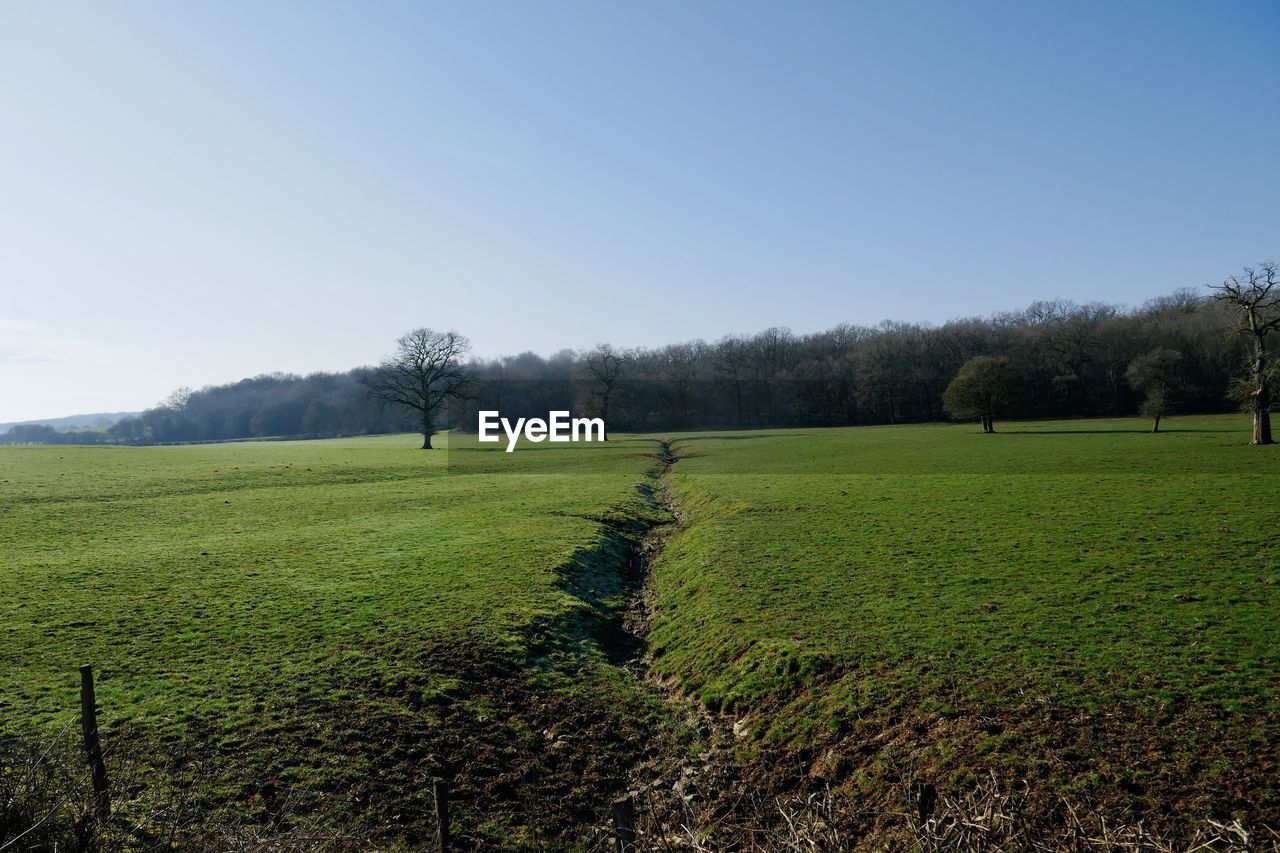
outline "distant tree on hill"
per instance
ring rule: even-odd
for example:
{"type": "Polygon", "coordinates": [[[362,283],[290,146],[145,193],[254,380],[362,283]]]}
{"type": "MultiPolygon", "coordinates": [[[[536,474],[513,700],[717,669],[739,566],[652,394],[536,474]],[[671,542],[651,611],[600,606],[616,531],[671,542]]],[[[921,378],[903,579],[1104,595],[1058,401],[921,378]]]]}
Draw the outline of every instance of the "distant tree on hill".
{"type": "Polygon", "coordinates": [[[469,339],[455,332],[438,332],[426,327],[412,330],[398,339],[396,353],[379,364],[373,372],[362,380],[372,398],[398,406],[416,415],[423,437],[422,449],[432,449],[431,438],[435,433],[434,414],[447,399],[463,397],[468,379],[462,359],[470,349],[469,339]]]}
{"type": "Polygon", "coordinates": [[[1170,397],[1176,378],[1176,373],[1182,357],[1176,350],[1160,348],[1139,356],[1132,361],[1126,371],[1126,378],[1130,386],[1144,395],[1140,410],[1140,414],[1153,420],[1153,434],[1159,431],[1161,419],[1169,415],[1170,397]]]}
{"type": "Polygon", "coordinates": [[[1017,396],[1018,378],[1005,357],[975,356],[964,363],[945,390],[943,396],[943,407],[955,417],[968,419],[977,418],[981,421],[984,433],[994,433],[993,418],[1006,412],[1017,396]]]}
{"type": "Polygon", "coordinates": [[[585,362],[586,369],[598,386],[600,401],[600,416],[605,424],[605,440],[608,440],[609,405],[616,386],[621,377],[626,358],[623,354],[616,351],[608,344],[601,344],[586,355],[585,362]]]}
{"type": "Polygon", "coordinates": [[[1266,335],[1280,327],[1280,266],[1273,262],[1261,263],[1258,268],[1244,267],[1241,275],[1230,276],[1221,285],[1210,286],[1215,292],[1216,299],[1238,310],[1239,322],[1236,332],[1251,338],[1248,385],[1242,395],[1253,414],[1253,433],[1251,444],[1262,445],[1273,443],[1270,420],[1272,386],[1275,381],[1274,371],[1269,367],[1266,348],[1266,335]]]}
{"type": "Polygon", "coordinates": [[[192,398],[194,393],[190,387],[182,386],[170,393],[160,405],[160,407],[168,409],[178,413],[181,413],[185,411],[192,398]]]}

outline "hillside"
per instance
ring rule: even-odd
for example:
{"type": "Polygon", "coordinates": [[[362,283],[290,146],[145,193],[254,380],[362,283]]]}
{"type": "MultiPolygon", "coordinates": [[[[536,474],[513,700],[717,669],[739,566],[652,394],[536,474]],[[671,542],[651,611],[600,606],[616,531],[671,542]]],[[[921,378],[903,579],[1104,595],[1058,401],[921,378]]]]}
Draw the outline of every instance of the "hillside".
{"type": "Polygon", "coordinates": [[[138,416],[139,412],[101,412],[97,413],[80,414],[53,418],[8,422],[0,422],[0,433],[14,426],[35,425],[46,425],[60,430],[69,429],[80,429],[110,426],[126,418],[138,416]]]}

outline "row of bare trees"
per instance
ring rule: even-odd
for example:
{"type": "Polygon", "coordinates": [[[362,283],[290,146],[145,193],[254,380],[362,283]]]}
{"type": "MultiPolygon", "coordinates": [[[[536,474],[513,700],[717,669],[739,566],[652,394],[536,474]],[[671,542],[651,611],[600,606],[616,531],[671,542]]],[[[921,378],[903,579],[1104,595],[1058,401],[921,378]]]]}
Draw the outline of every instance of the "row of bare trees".
{"type": "Polygon", "coordinates": [[[1246,269],[1210,290],[1181,290],[1129,311],[1103,303],[1039,302],[1022,311],[954,321],[938,326],[891,322],[872,327],[840,325],[821,333],[799,336],[779,327],[751,336],[731,336],[714,343],[698,341],[624,352],[604,344],[584,354],[565,350],[547,359],[531,353],[472,363],[469,375],[480,396],[520,413],[537,414],[570,398],[577,408],[605,415],[611,427],[637,431],[666,428],[864,424],[940,420],[945,414],[978,420],[991,432],[995,414],[1042,417],[1146,414],[1158,432],[1161,419],[1175,411],[1218,411],[1242,405],[1254,413],[1256,443],[1269,443],[1269,412],[1275,368],[1268,359],[1267,333],[1280,324],[1275,263],[1246,269]]]}
{"type": "Polygon", "coordinates": [[[313,438],[416,430],[418,423],[397,409],[370,398],[362,381],[372,371],[368,367],[341,373],[318,373],[307,375],[267,374],[197,390],[180,389],[151,409],[108,426],[67,430],[41,424],[21,424],[0,435],[0,443],[35,444],[142,444],[232,440],[284,436],[313,438]]]}
{"type": "MultiPolygon", "coordinates": [[[[1280,287],[1276,263],[1245,268],[1211,289],[1183,289],[1130,310],[1102,303],[1038,302],[1023,310],[935,325],[887,321],[874,326],[839,325],[822,332],[799,336],[782,327],[753,334],[626,351],[604,344],[586,352],[563,350],[546,358],[529,352],[493,359],[471,359],[468,340],[457,333],[417,329],[400,338],[396,353],[375,368],[358,368],[345,374],[271,375],[174,395],[150,411],[88,436],[95,441],[137,443],[289,436],[315,437],[418,429],[428,447],[433,430],[465,424],[477,408],[497,408],[516,416],[544,416],[549,409],[566,408],[603,417],[613,430],[839,425],[935,421],[950,414],[980,420],[989,431],[994,416],[1065,417],[1146,413],[1158,430],[1160,419],[1176,411],[1219,411],[1241,406],[1253,412],[1255,443],[1271,442],[1269,415],[1277,374],[1272,332],[1280,325],[1280,287]],[[963,369],[1001,378],[999,394],[983,403],[945,392],[963,369]],[[453,401],[462,415],[446,419],[445,404],[453,401]]],[[[78,438],[45,430],[9,440],[52,441],[78,438]]]]}

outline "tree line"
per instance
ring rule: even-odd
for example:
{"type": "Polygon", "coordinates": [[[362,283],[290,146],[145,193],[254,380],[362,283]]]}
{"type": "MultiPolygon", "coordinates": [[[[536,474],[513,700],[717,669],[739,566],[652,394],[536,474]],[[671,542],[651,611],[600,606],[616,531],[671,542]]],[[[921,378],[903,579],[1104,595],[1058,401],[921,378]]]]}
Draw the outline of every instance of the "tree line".
{"type": "Polygon", "coordinates": [[[624,351],[605,344],[588,351],[564,350],[547,357],[528,352],[494,359],[468,359],[468,342],[460,335],[417,330],[401,339],[398,353],[378,366],[304,376],[273,374],[195,390],[180,389],[156,407],[104,430],[56,432],[50,428],[14,427],[0,441],[139,444],[279,437],[317,437],[411,431],[429,434],[441,426],[466,424],[480,407],[540,415],[555,407],[604,416],[611,430],[859,425],[939,421],[950,413],[991,423],[980,399],[946,392],[963,368],[976,375],[999,378],[998,401],[1000,417],[1072,417],[1147,414],[1157,419],[1179,411],[1212,412],[1236,408],[1260,387],[1255,367],[1274,374],[1263,336],[1241,335],[1241,307],[1215,291],[1182,289],[1129,310],[1112,304],[1040,300],[1021,310],[936,325],[889,321],[873,326],[840,324],[822,332],[799,335],[779,326],[753,334],[624,351]],[[435,366],[438,384],[425,386],[432,407],[412,406],[415,358],[419,368],[435,366]],[[448,425],[442,414],[445,398],[455,400],[448,425]]]}
{"type": "Polygon", "coordinates": [[[104,429],[60,431],[41,425],[14,426],[0,438],[4,443],[125,444],[179,443],[279,437],[314,438],[413,431],[419,427],[412,419],[370,397],[362,381],[372,370],[366,367],[342,373],[315,373],[304,376],[274,373],[196,390],[180,388],[154,407],[137,416],[125,418],[104,429]]]}
{"type": "Polygon", "coordinates": [[[750,335],[625,351],[604,345],[585,353],[563,352],[546,359],[531,353],[471,363],[471,374],[479,387],[456,405],[468,410],[500,406],[516,415],[538,413],[566,393],[554,383],[572,384],[575,409],[596,414],[606,413],[610,429],[629,431],[692,428],[814,426],[911,423],[943,420],[948,415],[979,420],[991,430],[991,416],[1051,418],[1224,411],[1240,407],[1240,379],[1253,349],[1239,332],[1239,311],[1207,292],[1183,289],[1130,310],[1102,303],[1078,304],[1064,300],[1037,302],[1023,310],[933,325],[888,321],[872,327],[842,324],[822,332],[798,336],[781,327],[750,335]],[[946,392],[965,373],[987,376],[988,386],[962,383],[946,392]]]}

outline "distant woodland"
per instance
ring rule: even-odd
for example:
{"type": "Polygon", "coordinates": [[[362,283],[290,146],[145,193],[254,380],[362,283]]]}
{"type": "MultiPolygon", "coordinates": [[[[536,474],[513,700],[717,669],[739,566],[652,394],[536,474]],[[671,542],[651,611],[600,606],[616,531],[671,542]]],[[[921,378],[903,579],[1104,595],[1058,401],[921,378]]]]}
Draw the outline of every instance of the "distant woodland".
{"type": "MultiPolygon", "coordinates": [[[[1101,303],[1079,304],[1061,300],[1037,302],[1022,310],[934,325],[887,321],[875,326],[838,325],[820,333],[797,335],[784,328],[770,328],[757,334],[623,351],[604,345],[585,352],[564,350],[546,358],[530,352],[489,360],[471,360],[465,367],[478,389],[471,406],[500,404],[518,410],[562,401],[582,414],[596,414],[605,405],[611,430],[643,430],[714,427],[816,426],[943,421],[943,393],[963,363],[977,355],[1003,356],[1018,376],[1013,417],[1064,417],[1138,414],[1144,396],[1125,376],[1136,359],[1157,351],[1176,353],[1166,373],[1170,414],[1234,409],[1233,386],[1248,357],[1247,342],[1234,333],[1239,319],[1205,292],[1187,289],[1152,300],[1134,310],[1101,303]]],[[[363,367],[343,373],[269,374],[197,390],[181,389],[152,409],[98,430],[61,430],[39,425],[14,426],[0,438],[6,443],[146,444],[284,437],[320,437],[412,431],[418,428],[406,414],[371,397],[363,381],[373,368],[363,367]]]]}

